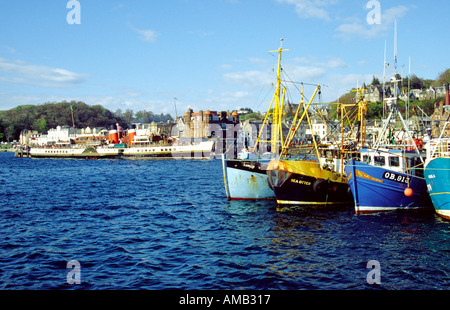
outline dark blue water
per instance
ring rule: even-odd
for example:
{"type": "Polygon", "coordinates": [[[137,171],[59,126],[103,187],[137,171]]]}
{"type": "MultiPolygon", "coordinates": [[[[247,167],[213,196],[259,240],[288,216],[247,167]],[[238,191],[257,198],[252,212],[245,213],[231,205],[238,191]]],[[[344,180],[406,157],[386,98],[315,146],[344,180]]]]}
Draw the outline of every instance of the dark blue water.
{"type": "Polygon", "coordinates": [[[450,289],[450,225],[433,214],[411,214],[395,213],[356,217],[352,208],[303,208],[278,210],[274,202],[228,202],[225,197],[220,160],[202,161],[156,160],[89,160],[15,159],[12,153],[0,153],[0,289],[148,289],[152,290],[173,289],[289,290],[306,289],[450,289]],[[367,263],[370,259],[380,261],[381,284],[367,284],[367,263]],[[78,260],[81,269],[79,286],[67,284],[67,263],[71,260],[78,260]]]}

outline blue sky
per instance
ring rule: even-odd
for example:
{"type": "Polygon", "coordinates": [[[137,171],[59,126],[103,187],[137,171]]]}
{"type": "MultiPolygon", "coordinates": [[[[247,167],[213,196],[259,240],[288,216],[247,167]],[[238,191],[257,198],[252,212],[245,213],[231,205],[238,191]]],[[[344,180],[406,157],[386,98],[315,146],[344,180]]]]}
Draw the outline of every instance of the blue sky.
{"type": "MultiPolygon", "coordinates": [[[[91,105],[100,104],[113,111],[130,109],[134,111],[144,110],[175,115],[174,102],[176,97],[178,116],[190,107],[196,110],[231,110],[246,107],[261,111],[267,110],[273,91],[272,84],[275,79],[276,55],[268,52],[278,48],[283,37],[283,47],[290,50],[283,54],[283,68],[293,81],[323,85],[321,102],[332,102],[340,95],[364,82],[370,83],[374,75],[382,80],[385,43],[387,48],[387,62],[394,63],[394,20],[398,22],[398,71],[408,75],[411,58],[411,73],[423,78],[435,79],[441,72],[450,67],[448,62],[449,42],[448,36],[450,4],[446,1],[395,1],[380,0],[381,24],[368,24],[367,17],[373,7],[367,8],[368,0],[150,0],[79,0],[81,7],[81,24],[68,24],[66,18],[71,9],[66,8],[68,0],[14,1],[0,0],[0,111],[26,104],[39,104],[64,100],[79,100],[91,105]]],[[[306,86],[305,95],[312,94],[314,88],[306,86]]]]}

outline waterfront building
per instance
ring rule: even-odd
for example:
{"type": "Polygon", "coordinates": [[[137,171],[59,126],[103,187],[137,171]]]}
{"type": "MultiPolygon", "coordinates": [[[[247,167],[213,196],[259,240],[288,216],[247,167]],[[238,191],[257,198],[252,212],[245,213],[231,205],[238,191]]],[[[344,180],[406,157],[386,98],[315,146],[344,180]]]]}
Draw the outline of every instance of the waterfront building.
{"type": "Polygon", "coordinates": [[[219,134],[218,130],[226,130],[227,125],[233,125],[239,124],[239,114],[235,111],[231,114],[225,111],[220,112],[207,110],[207,111],[200,110],[195,113],[189,108],[186,112],[183,117],[178,118],[177,127],[181,138],[191,139],[206,138],[217,136],[219,134]]]}
{"type": "MultiPolygon", "coordinates": [[[[444,128],[445,122],[449,120],[450,116],[450,100],[449,85],[447,84],[446,86],[445,103],[442,101],[435,103],[435,108],[434,112],[431,117],[432,137],[437,138],[441,135],[441,131],[445,129],[444,128]]],[[[446,127],[446,134],[450,136],[450,127],[448,130],[446,127]]]]}

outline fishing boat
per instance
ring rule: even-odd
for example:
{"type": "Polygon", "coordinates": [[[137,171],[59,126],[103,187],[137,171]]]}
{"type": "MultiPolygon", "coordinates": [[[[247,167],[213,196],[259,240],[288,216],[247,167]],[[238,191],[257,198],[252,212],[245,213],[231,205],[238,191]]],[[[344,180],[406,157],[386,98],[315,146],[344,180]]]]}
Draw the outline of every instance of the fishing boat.
{"type": "Polygon", "coordinates": [[[345,171],[348,177],[349,184],[354,200],[356,215],[398,210],[425,210],[429,208],[430,202],[423,173],[425,153],[419,150],[397,106],[398,80],[393,77],[394,89],[393,96],[385,99],[387,105],[390,109],[390,113],[384,124],[378,139],[372,148],[361,149],[356,157],[349,160],[345,167],[345,171]]]}
{"type": "Polygon", "coordinates": [[[350,160],[345,168],[350,188],[354,198],[355,212],[358,215],[399,210],[424,210],[428,209],[430,205],[430,201],[425,181],[423,177],[423,163],[420,156],[413,151],[406,151],[398,149],[384,148],[376,149],[364,149],[360,150],[360,158],[350,160]]]}
{"type": "Polygon", "coordinates": [[[353,201],[343,169],[343,157],[344,153],[342,147],[345,144],[342,135],[340,148],[337,143],[330,145],[321,145],[316,141],[314,133],[312,129],[308,110],[315,96],[320,90],[320,86],[318,85],[314,94],[304,109],[302,116],[298,119],[296,114],[293,125],[286,140],[279,158],[271,161],[267,169],[269,183],[275,194],[277,202],[280,206],[289,205],[322,206],[349,205],[353,201]],[[299,129],[304,119],[307,119],[312,133],[312,145],[295,150],[291,145],[293,139],[296,133],[299,129]],[[297,153],[296,157],[289,156],[292,153],[297,153]]]}
{"type": "Polygon", "coordinates": [[[227,159],[226,154],[222,154],[222,160],[223,170],[225,189],[228,200],[274,200],[275,196],[273,191],[268,184],[266,171],[271,157],[266,158],[259,156],[253,160],[249,158],[245,159],[227,159]]]}
{"type": "Polygon", "coordinates": [[[269,53],[278,52],[278,64],[276,84],[276,90],[260,131],[254,147],[250,150],[245,150],[239,153],[237,158],[227,158],[227,151],[222,156],[222,161],[223,175],[226,195],[228,200],[275,200],[275,195],[268,183],[266,170],[271,159],[279,152],[281,142],[281,120],[282,102],[284,99],[284,92],[281,91],[281,57],[283,50],[282,44],[284,40],[281,40],[280,49],[269,53]],[[271,124],[271,141],[263,141],[262,134],[266,132],[265,127],[269,122],[269,115],[272,115],[271,124]],[[270,142],[270,153],[261,151],[266,149],[269,150],[267,146],[270,142]]]}
{"type": "MultiPolygon", "coordinates": [[[[354,200],[356,214],[367,214],[391,211],[405,210],[425,211],[431,208],[431,201],[427,191],[427,187],[424,175],[425,152],[418,147],[417,138],[422,139],[418,133],[413,134],[406,124],[397,105],[400,93],[399,84],[400,80],[397,71],[397,22],[395,25],[394,70],[391,80],[393,91],[383,94],[383,109],[389,109],[389,116],[384,121],[383,127],[373,147],[359,150],[361,151],[346,164],[345,169],[354,200]]],[[[386,70],[386,57],[383,65],[386,70]]]]}
{"type": "Polygon", "coordinates": [[[447,127],[450,128],[449,122],[445,122],[444,128],[441,133],[440,137],[437,139],[432,139],[427,145],[427,157],[425,165],[425,178],[429,194],[435,210],[438,215],[447,220],[450,220],[450,173],[450,137],[447,136],[447,127]]]}

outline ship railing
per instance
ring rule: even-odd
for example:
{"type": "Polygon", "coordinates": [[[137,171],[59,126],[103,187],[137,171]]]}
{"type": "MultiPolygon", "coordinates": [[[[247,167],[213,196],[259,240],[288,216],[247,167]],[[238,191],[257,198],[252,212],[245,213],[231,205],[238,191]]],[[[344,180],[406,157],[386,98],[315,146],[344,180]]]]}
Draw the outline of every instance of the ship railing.
{"type": "Polygon", "coordinates": [[[450,139],[441,139],[431,144],[433,145],[431,145],[433,151],[431,152],[429,160],[430,159],[432,159],[442,157],[450,157],[450,139]]]}

